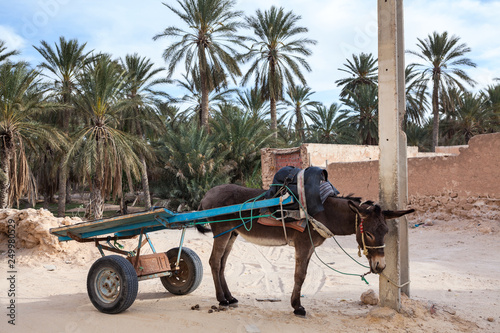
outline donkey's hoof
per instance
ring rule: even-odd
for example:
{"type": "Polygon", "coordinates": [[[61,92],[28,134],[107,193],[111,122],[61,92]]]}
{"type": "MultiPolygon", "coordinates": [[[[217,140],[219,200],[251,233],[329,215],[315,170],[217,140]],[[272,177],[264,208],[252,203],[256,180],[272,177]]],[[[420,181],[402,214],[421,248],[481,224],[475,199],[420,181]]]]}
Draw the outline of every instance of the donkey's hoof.
{"type": "Polygon", "coordinates": [[[226,300],[219,302],[219,306],[223,306],[226,307],[230,305],[230,302],[226,300]]]}
{"type": "Polygon", "coordinates": [[[305,307],[300,306],[300,307],[294,310],[294,314],[299,317],[304,318],[306,317],[306,312],[304,308],[305,307]]]}
{"type": "Polygon", "coordinates": [[[237,299],[233,297],[230,301],[229,299],[229,306],[232,307],[238,307],[238,301],[237,299]]]}

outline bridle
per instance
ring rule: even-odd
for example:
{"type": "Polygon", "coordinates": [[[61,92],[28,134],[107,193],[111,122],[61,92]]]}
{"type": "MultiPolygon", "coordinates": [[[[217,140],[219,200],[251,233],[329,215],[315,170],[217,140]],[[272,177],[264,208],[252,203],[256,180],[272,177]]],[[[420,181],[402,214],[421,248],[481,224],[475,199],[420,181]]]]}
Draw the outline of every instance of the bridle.
{"type": "MultiPolygon", "coordinates": [[[[363,247],[363,253],[366,257],[368,254],[368,249],[376,249],[385,248],[385,244],[384,244],[380,246],[368,246],[365,244],[364,229],[363,225],[364,223],[364,219],[359,216],[360,221],[359,226],[359,230],[360,230],[363,247]]],[[[356,233],[357,235],[358,223],[358,213],[355,214],[356,217],[355,222],[356,229],[356,233]]],[[[358,244],[358,256],[361,257],[361,248],[358,244]]]]}

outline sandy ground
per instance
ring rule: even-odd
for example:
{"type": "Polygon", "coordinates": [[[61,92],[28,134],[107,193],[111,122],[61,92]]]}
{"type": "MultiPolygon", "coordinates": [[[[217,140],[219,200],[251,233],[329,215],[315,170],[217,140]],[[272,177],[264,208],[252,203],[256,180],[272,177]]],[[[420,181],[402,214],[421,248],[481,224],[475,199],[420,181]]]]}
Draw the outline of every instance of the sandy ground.
{"type": "MultiPolygon", "coordinates": [[[[199,288],[189,295],[175,296],[166,292],[159,280],[140,281],[138,297],[129,310],[117,315],[108,315],[98,312],[89,301],[86,289],[87,272],[91,265],[100,255],[93,245],[71,242],[64,246],[64,252],[51,255],[36,249],[17,249],[16,314],[15,326],[9,325],[7,316],[8,295],[6,239],[0,243],[1,269],[3,276],[0,280],[0,332],[151,332],[168,331],[195,332],[467,332],[500,332],[500,268],[498,256],[500,248],[500,222],[496,220],[466,221],[453,218],[447,221],[435,220],[433,215],[421,215],[413,221],[432,220],[433,226],[421,226],[410,229],[411,283],[411,299],[403,298],[403,308],[401,313],[377,306],[364,305],[359,301],[361,293],[373,288],[378,294],[378,276],[368,275],[369,287],[357,277],[340,275],[328,269],[313,257],[303,289],[302,303],[308,312],[306,319],[293,316],[289,300],[293,284],[294,251],[291,247],[259,247],[240,239],[236,242],[229,260],[226,276],[234,296],[240,300],[239,307],[225,311],[209,313],[210,306],[217,304],[208,261],[211,249],[212,238],[191,230],[187,231],[185,244],[200,256],[204,266],[203,280],[199,288]],[[267,298],[279,299],[277,302],[256,301],[267,298]],[[200,310],[190,310],[196,304],[200,304],[200,310]],[[54,265],[56,270],[49,270],[47,265],[54,265]]],[[[366,269],[355,265],[330,238],[316,251],[322,259],[337,269],[349,272],[364,273],[366,269]]],[[[157,250],[166,250],[178,246],[180,231],[170,230],[151,234],[157,250]]],[[[351,255],[356,255],[357,249],[353,236],[336,237],[351,255]]]]}

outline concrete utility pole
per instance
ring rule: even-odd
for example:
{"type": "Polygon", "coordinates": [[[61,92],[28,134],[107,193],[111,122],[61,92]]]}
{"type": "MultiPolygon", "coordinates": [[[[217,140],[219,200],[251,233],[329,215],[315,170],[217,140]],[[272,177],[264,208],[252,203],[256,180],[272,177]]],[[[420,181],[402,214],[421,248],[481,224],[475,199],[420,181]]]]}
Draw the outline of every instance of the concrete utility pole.
{"type": "MultiPolygon", "coordinates": [[[[383,208],[392,210],[405,209],[407,201],[407,161],[406,136],[402,129],[402,124],[405,112],[405,82],[403,0],[378,0],[378,40],[379,116],[379,136],[380,158],[379,162],[380,192],[380,202],[383,208]]],[[[401,291],[409,296],[409,268],[408,245],[408,227],[406,217],[388,221],[389,232],[386,238],[385,256],[387,265],[384,271],[385,276],[380,276],[379,287],[381,305],[389,307],[399,311],[401,307],[401,291]]]]}

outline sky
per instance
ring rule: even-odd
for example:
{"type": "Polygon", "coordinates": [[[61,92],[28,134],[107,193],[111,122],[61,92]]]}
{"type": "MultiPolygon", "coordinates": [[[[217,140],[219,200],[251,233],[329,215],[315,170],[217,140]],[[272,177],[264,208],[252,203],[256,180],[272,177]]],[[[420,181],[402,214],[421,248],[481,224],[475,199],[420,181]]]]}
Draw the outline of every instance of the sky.
{"type": "MultiPolygon", "coordinates": [[[[26,60],[34,66],[41,62],[42,58],[34,48],[43,40],[54,46],[60,36],[70,39],[76,38],[81,43],[86,42],[89,50],[110,53],[116,58],[135,53],[150,58],[158,68],[166,66],[161,54],[172,40],[164,38],[153,42],[152,37],[160,33],[168,26],[185,27],[184,23],[160,1],[154,0],[135,1],[131,0],[0,0],[0,39],[5,41],[9,50],[16,49],[22,53],[12,60],[26,60]]],[[[311,47],[313,55],[307,58],[313,71],[304,73],[308,84],[315,93],[311,98],[327,105],[338,101],[339,90],[334,81],[346,76],[339,69],[353,53],[358,54],[362,52],[377,54],[377,0],[237,0],[235,8],[247,15],[253,15],[257,9],[265,10],[274,5],[301,16],[300,25],[309,28],[307,37],[316,40],[317,44],[311,47]]],[[[440,33],[446,31],[451,35],[456,35],[472,49],[468,57],[477,64],[476,68],[467,69],[467,73],[478,83],[475,91],[494,83],[493,79],[500,77],[500,42],[498,38],[500,6],[500,0],[404,0],[405,49],[418,51],[417,38],[423,39],[436,30],[440,33]]],[[[181,97],[185,91],[168,85],[165,90],[174,96],[181,97]]],[[[180,65],[174,74],[174,78],[180,78],[184,67],[180,65]]],[[[418,60],[409,53],[406,57],[407,64],[418,60]]],[[[162,0],[178,8],[175,0],[162,0]]],[[[251,33],[248,29],[245,34],[251,33]]]]}

